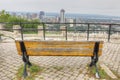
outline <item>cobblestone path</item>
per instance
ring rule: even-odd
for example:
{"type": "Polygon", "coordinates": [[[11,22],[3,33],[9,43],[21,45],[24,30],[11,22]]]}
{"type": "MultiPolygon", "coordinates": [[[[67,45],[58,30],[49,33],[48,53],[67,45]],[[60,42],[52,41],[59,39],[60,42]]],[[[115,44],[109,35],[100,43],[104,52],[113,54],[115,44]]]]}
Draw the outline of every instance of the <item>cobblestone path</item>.
{"type": "MultiPolygon", "coordinates": [[[[41,66],[45,67],[46,70],[37,77],[42,77],[42,79],[43,80],[85,80],[85,77],[88,80],[94,80],[94,78],[90,78],[87,76],[87,72],[86,65],[91,62],[89,57],[62,57],[44,56],[40,56],[38,57],[30,57],[30,61],[41,66]],[[58,67],[63,68],[59,71],[56,71],[53,67],[58,67]]],[[[16,49],[15,44],[14,42],[10,42],[8,43],[0,43],[0,80],[12,80],[14,78],[18,68],[19,68],[19,66],[23,64],[21,57],[21,56],[18,55],[16,49]]],[[[100,61],[98,62],[103,63],[108,67],[113,70],[119,75],[120,75],[120,44],[109,43],[105,43],[104,46],[103,51],[103,55],[99,58],[100,61]]],[[[41,80],[41,79],[35,79],[37,80],[41,80]]]]}

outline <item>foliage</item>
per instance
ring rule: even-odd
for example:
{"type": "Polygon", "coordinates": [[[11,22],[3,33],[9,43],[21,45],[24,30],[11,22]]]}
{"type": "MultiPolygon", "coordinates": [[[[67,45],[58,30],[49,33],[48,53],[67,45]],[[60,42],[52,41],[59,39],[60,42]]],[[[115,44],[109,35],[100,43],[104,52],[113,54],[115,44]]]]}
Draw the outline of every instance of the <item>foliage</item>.
{"type": "MultiPolygon", "coordinates": [[[[99,75],[100,75],[100,79],[105,79],[110,80],[111,79],[110,76],[108,76],[106,72],[99,66],[101,65],[98,65],[99,75]]],[[[96,68],[94,66],[93,67],[89,67],[88,69],[90,78],[92,76],[94,76],[95,78],[96,68]]],[[[89,65],[88,64],[88,66],[89,66],[89,65]]]]}
{"type": "MultiPolygon", "coordinates": [[[[37,74],[42,72],[44,68],[34,64],[28,69],[27,70],[30,74],[31,75],[27,76],[25,80],[35,80],[36,73],[37,74]]],[[[17,76],[17,80],[22,80],[23,75],[23,71],[24,67],[23,65],[18,69],[17,76]]]]}
{"type": "Polygon", "coordinates": [[[7,22],[9,17],[11,16],[6,12],[4,11],[6,10],[2,10],[0,13],[0,22],[7,22]]]}
{"type": "Polygon", "coordinates": [[[13,23],[17,23],[17,24],[21,22],[22,23],[32,22],[33,23],[39,22],[39,20],[38,19],[30,20],[23,18],[15,16],[10,15],[9,13],[4,10],[0,11],[0,22],[6,22],[13,23]]]}
{"type": "Polygon", "coordinates": [[[79,32],[83,32],[87,31],[87,27],[85,26],[75,26],[71,27],[69,26],[67,27],[68,31],[72,31],[77,32],[78,31],[79,32]]]}
{"type": "Polygon", "coordinates": [[[12,28],[14,24],[15,25],[19,25],[24,28],[29,28],[27,29],[32,28],[35,30],[27,30],[23,32],[25,33],[37,33],[37,29],[36,31],[38,25],[41,25],[37,23],[39,23],[39,20],[38,19],[30,20],[23,18],[15,16],[13,16],[8,13],[4,10],[3,9],[0,13],[0,22],[5,22],[3,23],[7,22],[6,26],[4,27],[8,28],[12,28]]]}

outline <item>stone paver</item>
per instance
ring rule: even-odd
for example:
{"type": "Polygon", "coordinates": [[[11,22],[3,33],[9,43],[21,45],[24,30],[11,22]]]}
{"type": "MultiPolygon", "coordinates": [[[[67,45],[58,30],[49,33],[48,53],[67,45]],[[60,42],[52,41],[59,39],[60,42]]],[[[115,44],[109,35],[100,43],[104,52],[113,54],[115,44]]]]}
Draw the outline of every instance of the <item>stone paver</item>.
{"type": "MultiPolygon", "coordinates": [[[[34,56],[36,57],[32,56],[34,57],[30,57],[30,61],[33,63],[37,64],[45,68],[44,72],[38,75],[36,75],[36,80],[86,80],[95,80],[92,76],[91,78],[87,76],[87,69],[86,64],[90,63],[91,59],[92,58],[86,57],[66,57],[48,56],[40,56],[38,57],[34,56]],[[58,67],[62,69],[60,70],[58,70],[54,67],[58,67]]],[[[12,80],[14,78],[18,68],[19,68],[19,66],[23,64],[21,56],[18,55],[16,50],[15,43],[13,42],[1,42],[0,45],[0,80],[12,80]]],[[[103,55],[101,56],[99,60],[100,60],[99,63],[103,63],[112,70],[116,72],[119,76],[120,74],[120,44],[108,43],[106,42],[104,45],[103,51],[103,55]]]]}

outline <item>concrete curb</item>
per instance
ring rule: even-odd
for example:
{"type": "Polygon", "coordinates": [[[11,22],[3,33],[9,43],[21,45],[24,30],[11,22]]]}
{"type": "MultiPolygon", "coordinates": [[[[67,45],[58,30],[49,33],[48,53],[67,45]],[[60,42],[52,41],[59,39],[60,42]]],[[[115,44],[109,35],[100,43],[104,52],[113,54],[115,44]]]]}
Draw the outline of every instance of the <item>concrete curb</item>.
{"type": "Polygon", "coordinates": [[[113,79],[118,79],[117,76],[115,76],[109,68],[104,64],[100,64],[100,66],[103,70],[104,68],[104,70],[107,74],[109,76],[113,79]]]}

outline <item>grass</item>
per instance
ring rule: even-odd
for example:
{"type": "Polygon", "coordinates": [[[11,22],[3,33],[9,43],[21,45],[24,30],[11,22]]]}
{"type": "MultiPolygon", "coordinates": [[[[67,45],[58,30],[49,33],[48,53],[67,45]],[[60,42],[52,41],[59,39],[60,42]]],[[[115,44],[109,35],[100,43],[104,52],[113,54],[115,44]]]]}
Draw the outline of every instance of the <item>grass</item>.
{"type": "Polygon", "coordinates": [[[3,34],[0,34],[0,36],[3,36],[3,34]]]}
{"type": "MultiPolygon", "coordinates": [[[[24,79],[25,80],[35,80],[36,76],[45,70],[45,68],[43,67],[41,67],[37,65],[33,64],[30,68],[27,68],[27,70],[30,75],[27,77],[25,78],[27,79],[24,79]]],[[[100,73],[100,79],[111,80],[112,80],[110,76],[108,76],[106,72],[105,73],[104,69],[102,69],[98,64],[99,75],[100,73]]],[[[86,68],[88,72],[87,71],[87,75],[90,77],[92,77],[97,78],[95,76],[96,70],[94,66],[93,67],[89,67],[89,65],[87,65],[87,68],[86,68]]],[[[15,80],[23,80],[23,77],[23,71],[24,67],[22,64],[18,70],[16,79],[12,79],[15,80]]],[[[64,67],[62,66],[52,66],[50,67],[57,71],[59,71],[63,70],[64,67]]],[[[120,80],[120,78],[119,76],[117,80],[120,80]]],[[[38,78],[41,79],[43,79],[43,77],[38,78]]],[[[83,71],[80,71],[80,75],[82,72],[83,71]]]]}
{"type": "MultiPolygon", "coordinates": [[[[111,77],[107,75],[107,74],[99,65],[97,66],[99,71],[100,79],[104,79],[111,80],[111,77]]],[[[95,77],[96,70],[94,66],[92,67],[87,66],[89,67],[88,70],[89,73],[87,74],[91,77],[95,76],[93,77],[95,77]]]]}
{"type": "MultiPolygon", "coordinates": [[[[24,80],[35,80],[35,77],[38,76],[36,75],[41,73],[46,69],[43,67],[41,67],[35,64],[31,64],[33,65],[29,68],[27,68],[28,75],[24,80]]],[[[22,64],[18,70],[17,75],[16,73],[16,78],[12,80],[23,80],[23,73],[24,66],[22,64]]],[[[59,71],[63,69],[63,67],[59,66],[51,66],[51,68],[56,69],[54,70],[59,71]]],[[[42,79],[43,79],[43,77],[39,77],[42,79]]]]}
{"type": "MultiPolygon", "coordinates": [[[[27,71],[30,75],[25,78],[24,80],[35,80],[35,75],[40,74],[42,71],[43,73],[44,67],[41,67],[37,65],[33,64],[32,65],[30,68],[27,68],[27,71]]],[[[15,80],[22,80],[23,76],[23,72],[24,66],[23,65],[19,67],[21,68],[18,69],[17,75],[17,79],[15,80]]]]}
{"type": "Polygon", "coordinates": [[[53,68],[54,69],[58,71],[62,70],[64,68],[61,66],[52,66],[53,68]]]}

